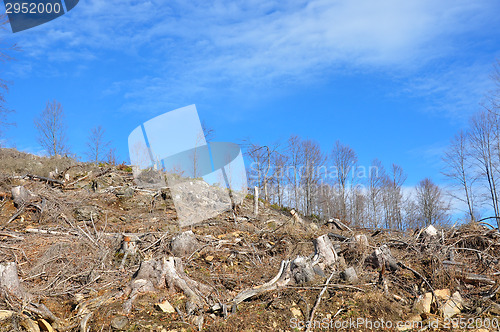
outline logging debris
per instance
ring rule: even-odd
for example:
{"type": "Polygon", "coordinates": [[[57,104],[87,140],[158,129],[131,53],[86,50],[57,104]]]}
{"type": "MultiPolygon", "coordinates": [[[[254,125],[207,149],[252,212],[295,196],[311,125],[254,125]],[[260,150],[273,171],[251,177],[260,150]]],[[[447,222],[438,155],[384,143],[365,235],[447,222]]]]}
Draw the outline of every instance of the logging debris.
{"type": "Polygon", "coordinates": [[[448,228],[433,227],[399,232],[356,228],[337,219],[315,223],[298,213],[275,209],[260,200],[258,215],[254,213],[254,202],[249,196],[238,209],[238,216],[229,211],[198,225],[180,228],[168,188],[153,186],[139,187],[127,166],[109,167],[73,163],[39,173],[43,159],[34,159],[33,169],[27,169],[31,161],[0,175],[1,208],[0,221],[0,330],[90,331],[109,330],[151,331],[174,330],[238,331],[255,330],[289,330],[291,318],[309,322],[357,317],[397,321],[414,320],[428,326],[431,320],[493,318],[500,314],[500,232],[484,223],[471,223],[448,228]]]}

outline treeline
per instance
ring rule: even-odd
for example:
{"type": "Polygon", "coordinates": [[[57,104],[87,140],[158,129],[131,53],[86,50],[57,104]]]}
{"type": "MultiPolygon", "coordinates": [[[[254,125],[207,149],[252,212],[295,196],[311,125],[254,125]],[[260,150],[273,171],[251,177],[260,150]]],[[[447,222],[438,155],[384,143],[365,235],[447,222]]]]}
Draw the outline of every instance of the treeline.
{"type": "Polygon", "coordinates": [[[424,226],[430,224],[447,224],[450,219],[449,213],[450,205],[442,189],[428,178],[422,179],[414,189],[408,191],[404,186],[407,176],[401,166],[392,164],[387,170],[377,158],[368,167],[358,164],[358,155],[351,147],[338,141],[334,144],[329,152],[322,151],[318,143],[309,139],[303,139],[297,136],[291,136],[284,145],[276,144],[269,146],[247,143],[246,154],[250,162],[247,172],[250,186],[260,188],[260,197],[280,207],[294,208],[306,215],[323,219],[336,218],[357,226],[375,228],[403,229],[424,226]]]}

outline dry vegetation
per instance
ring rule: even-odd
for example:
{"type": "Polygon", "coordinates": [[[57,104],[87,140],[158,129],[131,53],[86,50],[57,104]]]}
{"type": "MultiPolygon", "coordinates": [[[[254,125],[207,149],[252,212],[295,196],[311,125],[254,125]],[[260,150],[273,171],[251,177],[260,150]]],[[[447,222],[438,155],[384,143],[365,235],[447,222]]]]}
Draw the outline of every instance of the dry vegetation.
{"type": "MultiPolygon", "coordinates": [[[[396,322],[402,320],[422,321],[423,327],[437,320],[444,326],[443,309],[449,299],[438,296],[438,290],[449,289],[451,294],[458,291],[463,299],[460,312],[454,318],[496,318],[500,311],[499,231],[478,223],[440,230],[433,236],[420,229],[405,233],[336,227],[331,223],[296,222],[290,213],[273,209],[265,202],[261,202],[259,217],[254,216],[250,197],[237,209],[236,218],[229,212],[199,225],[180,230],[168,189],[154,190],[137,188],[127,166],[101,167],[77,163],[69,159],[43,158],[3,149],[1,153],[0,204],[0,265],[15,262],[23,291],[15,292],[0,281],[0,331],[33,331],[53,328],[58,331],[197,331],[294,331],[294,322],[309,321],[333,322],[361,318],[396,322]],[[314,253],[313,240],[327,233],[339,257],[334,266],[323,275],[315,273],[312,279],[302,284],[292,282],[258,294],[236,305],[233,300],[240,292],[266,283],[276,276],[282,261],[314,253]],[[136,287],[137,273],[148,262],[160,261],[171,256],[181,257],[186,279],[208,286],[209,292],[198,306],[190,307],[190,296],[171,284],[159,281],[153,291],[139,291],[128,312],[124,306],[136,287]],[[197,237],[193,247],[179,249],[172,245],[173,237],[189,229],[197,237]],[[419,312],[414,303],[428,291],[436,296],[429,312],[419,312]],[[374,264],[372,252],[386,244],[397,262],[392,265],[388,256],[374,264]],[[21,185],[33,194],[15,203],[11,189],[21,185]],[[355,268],[358,280],[342,278],[342,272],[349,267],[355,268]],[[174,309],[162,309],[156,305],[166,300],[174,309]]],[[[367,330],[363,327],[345,330],[367,330]]]]}

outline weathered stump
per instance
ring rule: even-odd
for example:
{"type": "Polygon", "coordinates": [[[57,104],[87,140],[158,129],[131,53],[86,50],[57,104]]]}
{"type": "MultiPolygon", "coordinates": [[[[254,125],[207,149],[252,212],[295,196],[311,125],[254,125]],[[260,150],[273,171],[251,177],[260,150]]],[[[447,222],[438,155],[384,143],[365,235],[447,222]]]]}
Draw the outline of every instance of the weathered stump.
{"type": "Polygon", "coordinates": [[[209,294],[211,290],[209,286],[203,284],[193,280],[185,274],[181,259],[176,257],[169,257],[168,259],[164,258],[161,260],[151,260],[142,262],[140,267],[130,285],[127,291],[129,295],[129,299],[124,303],[123,308],[126,313],[130,312],[133,302],[140,293],[151,292],[160,289],[168,288],[172,290],[181,290],[187,296],[188,300],[186,304],[186,309],[189,315],[201,308],[205,302],[205,297],[209,294]]]}

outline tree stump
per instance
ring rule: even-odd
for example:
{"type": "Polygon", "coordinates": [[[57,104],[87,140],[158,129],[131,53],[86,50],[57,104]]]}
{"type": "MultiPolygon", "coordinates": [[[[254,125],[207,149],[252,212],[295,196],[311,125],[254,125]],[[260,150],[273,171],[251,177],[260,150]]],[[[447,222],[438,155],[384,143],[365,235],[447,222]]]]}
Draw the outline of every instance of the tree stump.
{"type": "Polygon", "coordinates": [[[392,255],[391,251],[387,245],[383,245],[376,249],[371,255],[366,258],[366,263],[367,263],[375,268],[380,268],[383,266],[390,271],[395,271],[400,270],[396,260],[392,255]]]}
{"type": "Polygon", "coordinates": [[[334,247],[327,233],[313,240],[314,248],[315,252],[312,261],[313,266],[317,265],[324,273],[328,270],[330,270],[338,260],[338,256],[334,247]]]}
{"type": "Polygon", "coordinates": [[[129,296],[128,300],[124,303],[123,308],[125,313],[129,313],[132,307],[133,302],[140,293],[151,292],[160,289],[168,288],[172,290],[182,290],[188,299],[186,306],[187,314],[191,314],[202,307],[205,302],[204,299],[209,294],[211,290],[209,286],[203,284],[193,280],[185,274],[181,259],[176,257],[169,257],[168,259],[164,257],[162,260],[151,260],[142,262],[131,283],[126,292],[129,296]]]}
{"type": "Polygon", "coordinates": [[[7,293],[8,295],[16,298],[19,300],[23,300],[28,297],[28,293],[25,292],[19,280],[17,266],[15,262],[9,262],[0,264],[0,290],[7,293]]]}
{"type": "Polygon", "coordinates": [[[18,207],[24,206],[36,198],[37,197],[23,186],[12,187],[11,192],[12,196],[15,206],[18,207]]]}

